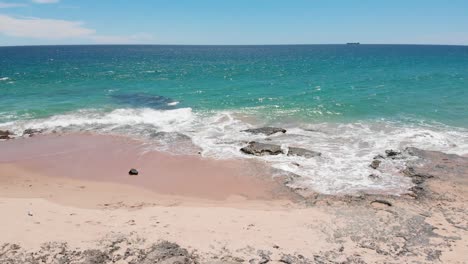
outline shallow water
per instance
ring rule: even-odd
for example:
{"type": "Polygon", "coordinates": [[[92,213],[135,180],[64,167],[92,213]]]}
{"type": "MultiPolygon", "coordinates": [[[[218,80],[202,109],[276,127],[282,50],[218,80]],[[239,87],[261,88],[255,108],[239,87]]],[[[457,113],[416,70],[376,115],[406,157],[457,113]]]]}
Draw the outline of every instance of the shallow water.
{"type": "Polygon", "coordinates": [[[298,146],[322,152],[322,157],[307,159],[283,155],[258,158],[276,168],[303,176],[296,184],[325,193],[383,192],[397,194],[403,192],[412,184],[398,173],[399,164],[383,164],[380,171],[374,171],[368,166],[373,157],[389,148],[397,149],[412,146],[461,154],[468,154],[468,47],[457,46],[318,45],[314,46],[68,46],[42,47],[0,47],[0,129],[9,129],[18,133],[27,128],[67,131],[90,131],[101,133],[122,134],[144,139],[148,142],[148,147],[178,153],[196,153],[201,150],[203,156],[222,159],[231,158],[253,158],[238,152],[250,140],[264,141],[267,136],[250,134],[240,131],[247,128],[268,125],[284,126],[289,132],[268,137],[271,142],[286,146],[298,146]],[[375,180],[368,177],[372,173],[378,173],[381,179],[375,180]],[[181,134],[191,137],[189,143],[181,134]],[[162,136],[155,132],[170,132],[162,136]]]}

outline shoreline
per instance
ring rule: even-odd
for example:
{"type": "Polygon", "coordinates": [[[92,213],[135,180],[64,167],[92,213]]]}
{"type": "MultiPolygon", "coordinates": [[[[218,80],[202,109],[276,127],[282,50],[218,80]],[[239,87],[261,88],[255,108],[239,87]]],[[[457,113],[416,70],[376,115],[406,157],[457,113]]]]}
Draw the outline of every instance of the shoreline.
{"type": "Polygon", "coordinates": [[[189,197],[213,200],[224,200],[232,196],[244,197],[246,200],[292,198],[290,191],[277,181],[271,177],[271,170],[264,164],[247,160],[212,160],[193,155],[173,155],[168,153],[146,150],[144,142],[119,136],[109,136],[89,134],[65,134],[63,135],[39,135],[29,138],[25,138],[7,141],[2,143],[3,150],[0,154],[0,163],[9,163],[26,170],[33,171],[46,176],[55,177],[64,177],[72,179],[122,184],[138,187],[163,195],[185,196],[189,197]],[[139,171],[139,175],[133,176],[127,174],[132,167],[139,171]]]}
{"type": "Polygon", "coordinates": [[[408,262],[431,263],[465,263],[464,253],[468,248],[468,225],[465,205],[468,201],[468,159],[461,156],[411,149],[405,151],[423,158],[430,162],[407,164],[408,175],[416,186],[410,194],[398,196],[362,194],[333,196],[287,188],[282,177],[272,178],[268,167],[251,161],[220,161],[205,159],[195,156],[167,155],[163,153],[143,153],[144,147],[135,141],[120,137],[76,134],[68,135],[38,135],[28,138],[0,142],[0,211],[7,212],[0,221],[0,260],[21,263],[48,256],[50,264],[60,260],[76,263],[91,263],[98,258],[101,263],[150,263],[157,247],[169,263],[175,263],[177,254],[179,263],[395,263],[408,262]],[[137,176],[128,176],[129,163],[135,164],[143,172],[137,176]],[[177,244],[160,249],[166,240],[177,244]],[[196,185],[189,175],[196,175],[196,185]]]}

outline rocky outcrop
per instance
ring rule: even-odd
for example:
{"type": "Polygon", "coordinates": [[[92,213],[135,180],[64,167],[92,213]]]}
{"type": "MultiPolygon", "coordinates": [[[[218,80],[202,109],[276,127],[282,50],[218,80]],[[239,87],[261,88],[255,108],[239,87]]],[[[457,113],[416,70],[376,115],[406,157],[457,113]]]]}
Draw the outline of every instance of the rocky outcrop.
{"type": "Polygon", "coordinates": [[[275,127],[264,127],[260,128],[248,129],[242,131],[242,132],[246,132],[254,134],[259,134],[272,135],[276,133],[286,133],[286,129],[275,127]]]}
{"type": "Polygon", "coordinates": [[[14,135],[14,134],[7,130],[6,131],[0,130],[0,139],[9,140],[7,139],[12,139],[14,135]]]}
{"type": "MultiPolygon", "coordinates": [[[[248,146],[244,147],[240,149],[243,153],[251,155],[260,156],[269,155],[273,155],[286,154],[283,150],[280,145],[265,143],[261,143],[253,141],[249,142],[248,146]]],[[[313,151],[302,148],[294,147],[289,147],[287,153],[288,156],[298,156],[308,158],[316,157],[321,156],[320,152],[313,151]]]]}
{"type": "Polygon", "coordinates": [[[148,250],[145,258],[139,263],[145,264],[162,263],[170,264],[168,263],[180,264],[184,264],[193,263],[187,250],[182,248],[178,245],[170,242],[165,241],[153,246],[148,250]]]}
{"type": "Polygon", "coordinates": [[[426,179],[435,177],[439,179],[449,179],[458,182],[468,182],[468,157],[465,157],[454,154],[448,154],[437,151],[430,151],[419,149],[420,148],[409,147],[404,151],[407,155],[419,157],[418,160],[408,162],[405,170],[403,171],[405,175],[412,177],[414,181],[422,182],[426,179]]]}
{"type": "Polygon", "coordinates": [[[257,156],[270,155],[276,155],[283,154],[283,151],[279,145],[262,143],[251,141],[253,142],[249,142],[248,146],[241,148],[241,151],[244,153],[257,156]]]}
{"type": "Polygon", "coordinates": [[[192,139],[188,136],[184,134],[176,132],[165,132],[161,131],[159,132],[155,132],[150,134],[151,139],[155,139],[168,142],[174,142],[187,141],[192,142],[192,139]]]}
{"type": "Polygon", "coordinates": [[[137,170],[133,168],[131,170],[130,168],[129,175],[131,175],[135,176],[139,174],[138,170],[137,170]]]}
{"type": "Polygon", "coordinates": [[[164,241],[146,248],[139,247],[127,239],[120,239],[115,241],[102,241],[109,246],[92,249],[87,249],[82,251],[78,249],[70,248],[67,243],[55,243],[53,242],[42,245],[39,251],[29,252],[15,244],[6,244],[0,245],[0,263],[9,263],[13,264],[26,263],[70,263],[91,264],[114,263],[134,263],[151,264],[155,263],[170,264],[184,264],[199,263],[198,259],[185,249],[174,243],[164,241]]]}
{"type": "Polygon", "coordinates": [[[307,158],[309,158],[321,156],[321,153],[319,152],[308,150],[303,148],[293,147],[289,147],[287,156],[299,156],[307,158]]]}
{"type": "Polygon", "coordinates": [[[23,131],[23,137],[26,136],[32,137],[31,136],[39,134],[43,132],[42,130],[38,129],[32,129],[30,128],[23,131]]]}

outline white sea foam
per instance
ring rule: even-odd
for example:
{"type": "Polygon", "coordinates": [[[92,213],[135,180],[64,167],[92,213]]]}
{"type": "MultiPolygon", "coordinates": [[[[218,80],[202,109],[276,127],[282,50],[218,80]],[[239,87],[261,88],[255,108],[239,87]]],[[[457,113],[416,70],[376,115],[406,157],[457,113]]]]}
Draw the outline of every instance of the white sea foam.
{"type": "Polygon", "coordinates": [[[179,104],[181,102],[175,101],[173,102],[171,102],[166,105],[170,106],[175,106],[179,104]]]}
{"type": "Polygon", "coordinates": [[[0,81],[6,81],[10,79],[9,77],[2,77],[1,76],[0,81]]]}
{"type": "Polygon", "coordinates": [[[24,121],[18,121],[0,124],[0,129],[9,129],[18,133],[28,128],[69,131],[94,131],[100,133],[124,134],[145,139],[149,142],[155,141],[154,148],[165,150],[175,150],[167,146],[176,140],[185,138],[174,136],[154,137],[155,132],[180,133],[189,136],[196,147],[200,148],[203,156],[217,159],[240,158],[259,159],[278,169],[303,176],[293,184],[327,194],[364,192],[383,192],[397,194],[404,192],[411,186],[410,179],[401,176],[398,172],[402,167],[403,161],[384,162],[378,172],[370,168],[369,164],[374,156],[388,149],[400,149],[410,146],[459,154],[468,154],[468,130],[435,125],[411,125],[385,121],[349,123],[290,124],[286,127],[288,133],[269,136],[249,134],[240,130],[262,125],[254,118],[245,116],[245,111],[241,114],[226,111],[206,113],[194,113],[190,107],[172,110],[134,109],[119,109],[109,112],[103,112],[96,110],[84,110],[48,118],[24,121]],[[321,152],[323,157],[309,159],[284,155],[256,157],[243,154],[238,150],[249,141],[263,141],[269,137],[271,143],[283,145],[283,147],[294,146],[321,152]],[[373,173],[380,176],[378,180],[367,177],[373,173]]]}

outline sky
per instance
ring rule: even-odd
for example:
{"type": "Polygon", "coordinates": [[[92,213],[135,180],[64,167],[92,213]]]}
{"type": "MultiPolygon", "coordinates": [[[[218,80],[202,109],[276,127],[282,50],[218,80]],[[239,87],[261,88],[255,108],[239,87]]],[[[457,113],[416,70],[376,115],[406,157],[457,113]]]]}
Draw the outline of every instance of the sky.
{"type": "Polygon", "coordinates": [[[375,44],[443,44],[468,45],[468,0],[0,0],[0,46],[29,45],[88,44],[184,44],[206,45],[269,44],[330,44],[352,42],[375,44]]]}

